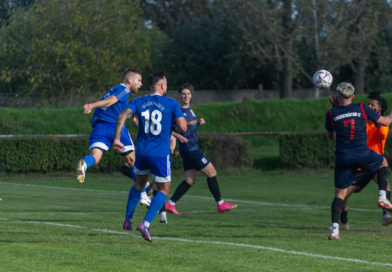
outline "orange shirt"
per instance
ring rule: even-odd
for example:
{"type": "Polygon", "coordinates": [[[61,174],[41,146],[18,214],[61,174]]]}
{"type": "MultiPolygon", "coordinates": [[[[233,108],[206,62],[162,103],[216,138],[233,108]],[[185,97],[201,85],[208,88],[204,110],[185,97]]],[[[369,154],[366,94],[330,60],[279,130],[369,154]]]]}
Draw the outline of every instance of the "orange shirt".
{"type": "Polygon", "coordinates": [[[370,125],[367,122],[367,143],[369,148],[374,151],[382,155],[384,155],[384,149],[387,137],[389,131],[389,127],[381,126],[378,129],[374,124],[370,125]]]}

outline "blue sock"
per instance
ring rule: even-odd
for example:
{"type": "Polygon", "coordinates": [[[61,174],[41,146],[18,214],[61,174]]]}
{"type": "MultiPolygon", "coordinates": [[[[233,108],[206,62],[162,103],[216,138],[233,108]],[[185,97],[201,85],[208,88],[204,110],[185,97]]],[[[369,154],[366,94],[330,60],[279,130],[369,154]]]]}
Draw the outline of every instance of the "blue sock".
{"type": "Polygon", "coordinates": [[[151,205],[144,219],[144,221],[151,223],[153,220],[157,215],[164,204],[166,199],[166,195],[164,193],[160,192],[158,192],[153,199],[151,203],[151,205]]]}
{"type": "Polygon", "coordinates": [[[136,181],[136,174],[134,172],[134,168],[136,167],[132,166],[131,168],[132,178],[134,181],[135,183],[136,181]]]}
{"type": "Polygon", "coordinates": [[[141,191],[133,187],[132,187],[129,193],[129,195],[127,205],[125,218],[127,219],[131,219],[133,218],[133,214],[136,208],[140,198],[141,191]]]}
{"type": "Polygon", "coordinates": [[[87,165],[87,169],[88,168],[92,166],[96,163],[96,161],[94,157],[90,155],[88,155],[83,158],[83,159],[87,165]]]}

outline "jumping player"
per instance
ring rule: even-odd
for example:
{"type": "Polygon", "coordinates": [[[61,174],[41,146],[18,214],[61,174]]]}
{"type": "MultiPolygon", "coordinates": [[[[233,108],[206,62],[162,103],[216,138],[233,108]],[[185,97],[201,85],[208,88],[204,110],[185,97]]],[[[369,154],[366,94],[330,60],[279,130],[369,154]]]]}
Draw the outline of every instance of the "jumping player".
{"type": "Polygon", "coordinates": [[[336,135],[335,170],[335,197],[331,205],[332,223],[332,230],[328,240],[334,240],[339,239],[339,218],[342,211],[343,201],[346,196],[348,187],[351,186],[358,168],[378,175],[379,193],[378,206],[391,211],[392,207],[390,201],[386,199],[386,192],[388,181],[388,167],[386,159],[381,155],[370,149],[367,144],[366,125],[368,118],[378,125],[389,126],[392,121],[392,112],[385,117],[381,116],[368,106],[362,103],[356,104],[352,104],[355,88],[350,83],[342,82],[336,87],[339,106],[333,108],[327,112],[325,126],[328,133],[328,138],[332,140],[335,131],[336,135]]]}
{"type": "MultiPolygon", "coordinates": [[[[89,154],[78,162],[76,175],[79,182],[83,183],[85,179],[85,173],[88,168],[97,165],[100,161],[104,152],[105,152],[112,146],[114,139],[114,134],[115,124],[118,116],[127,105],[130,92],[136,93],[142,85],[142,77],[140,72],[134,69],[127,69],[123,74],[123,82],[107,91],[100,101],[84,105],[84,114],[89,114],[92,110],[96,108],[93,115],[92,122],[93,131],[91,132],[89,142],[89,154]]],[[[135,159],[134,145],[128,131],[125,127],[121,135],[121,142],[125,145],[124,149],[119,152],[126,162],[121,168],[123,174],[135,180],[133,172],[133,167],[135,159]]]]}
{"type": "Polygon", "coordinates": [[[148,242],[153,242],[150,233],[150,224],[164,204],[167,196],[170,191],[171,178],[170,141],[173,124],[175,123],[174,129],[180,133],[187,131],[186,122],[181,111],[179,104],[173,99],[164,96],[167,90],[167,80],[162,72],[151,74],[148,78],[151,94],[131,100],[129,104],[117,118],[115,130],[115,139],[112,147],[121,152],[125,148],[120,139],[124,126],[125,120],[135,114],[138,116],[138,133],[136,147],[136,158],[134,171],[137,175],[136,182],[131,189],[129,194],[126,211],[125,220],[123,225],[123,229],[128,230],[133,230],[132,218],[138,203],[142,189],[144,188],[151,172],[158,190],[143,221],[136,228],[148,242]]]}
{"type": "Polygon", "coordinates": [[[207,176],[207,184],[217,204],[217,208],[218,212],[229,211],[237,207],[237,204],[230,204],[224,201],[221,196],[219,187],[216,176],[217,174],[215,168],[211,162],[203,155],[198,146],[197,127],[206,123],[203,118],[198,120],[190,104],[190,101],[192,97],[193,86],[190,84],[182,84],[178,90],[181,100],[181,109],[187,122],[187,131],[181,134],[174,132],[171,133],[179,140],[179,150],[180,154],[183,159],[183,166],[185,174],[185,179],[177,188],[170,200],[165,205],[167,211],[176,214],[182,214],[175,209],[176,202],[189,190],[189,188],[196,182],[197,170],[207,176]]]}
{"type": "MultiPolygon", "coordinates": [[[[364,170],[359,169],[353,181],[353,185],[347,188],[347,193],[343,203],[343,209],[340,218],[339,229],[349,229],[348,216],[348,212],[349,208],[348,203],[348,199],[352,194],[361,192],[369,183],[372,179],[378,184],[377,176],[364,170]]],[[[389,130],[389,127],[375,125],[371,120],[367,120],[367,143],[369,148],[381,155],[384,155],[384,149],[389,130]]],[[[368,96],[368,106],[383,117],[388,107],[384,98],[377,92],[371,92],[368,96]]],[[[392,223],[392,217],[387,209],[383,209],[382,225],[386,226],[392,223]]],[[[386,196],[389,201],[391,197],[390,186],[388,181],[386,196]]],[[[386,169],[390,174],[390,169],[386,169]]]]}

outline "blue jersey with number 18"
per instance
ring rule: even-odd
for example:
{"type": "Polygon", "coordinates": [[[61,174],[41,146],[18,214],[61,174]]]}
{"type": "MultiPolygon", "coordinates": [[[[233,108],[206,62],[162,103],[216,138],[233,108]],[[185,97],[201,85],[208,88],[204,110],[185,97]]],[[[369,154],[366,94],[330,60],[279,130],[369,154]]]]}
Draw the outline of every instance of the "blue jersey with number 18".
{"type": "Polygon", "coordinates": [[[136,147],[136,155],[139,155],[153,157],[167,157],[170,153],[170,142],[173,120],[184,116],[177,101],[171,98],[159,95],[160,94],[151,94],[143,97],[136,98],[130,101],[128,107],[132,110],[133,114],[137,114],[139,126],[136,147]]]}

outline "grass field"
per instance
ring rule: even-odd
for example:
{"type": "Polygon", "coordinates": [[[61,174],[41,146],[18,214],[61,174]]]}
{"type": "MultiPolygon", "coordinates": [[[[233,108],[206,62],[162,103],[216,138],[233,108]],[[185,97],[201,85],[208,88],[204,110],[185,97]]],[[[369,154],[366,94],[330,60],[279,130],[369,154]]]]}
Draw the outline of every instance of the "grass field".
{"type": "MultiPolygon", "coordinates": [[[[185,197],[178,202],[177,207],[183,215],[168,215],[169,224],[161,224],[157,219],[153,221],[151,233],[154,239],[151,244],[143,240],[137,231],[127,232],[122,229],[125,207],[131,182],[119,174],[88,174],[84,184],[77,183],[72,174],[40,175],[0,175],[0,220],[1,224],[0,249],[0,271],[392,271],[392,226],[386,227],[381,226],[382,211],[377,208],[377,188],[373,183],[360,194],[354,195],[350,201],[351,210],[349,214],[350,230],[341,231],[341,241],[328,241],[330,221],[330,206],[333,196],[333,170],[297,172],[277,170],[265,171],[252,169],[218,173],[222,196],[229,202],[239,204],[235,211],[218,214],[204,177],[199,176],[198,182],[193,186],[185,197]]],[[[134,216],[134,223],[143,220],[146,209],[139,205],[134,216]]],[[[174,173],[172,192],[182,179],[182,173],[174,173]]]]}

